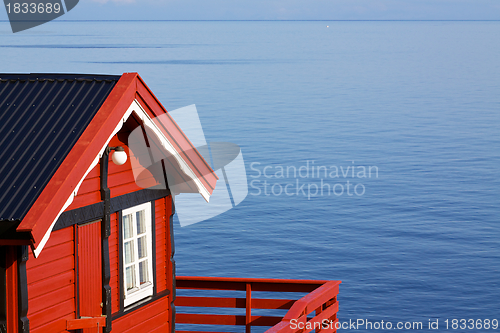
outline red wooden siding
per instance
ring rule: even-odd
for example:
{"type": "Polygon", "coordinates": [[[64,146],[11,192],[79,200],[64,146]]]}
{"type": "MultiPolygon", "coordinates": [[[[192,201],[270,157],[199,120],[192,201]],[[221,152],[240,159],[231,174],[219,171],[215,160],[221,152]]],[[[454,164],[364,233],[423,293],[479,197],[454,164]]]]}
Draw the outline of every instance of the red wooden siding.
{"type": "MultiPolygon", "coordinates": [[[[132,169],[131,160],[135,158],[134,153],[130,150],[126,144],[127,143],[127,139],[131,131],[127,125],[124,125],[120,132],[111,139],[109,146],[123,146],[128,156],[126,163],[120,166],[114,164],[111,160],[111,152],[110,155],[110,160],[108,164],[108,186],[111,192],[111,197],[115,197],[140,190],[147,187],[154,186],[158,184],[147,170],[142,169],[140,187],[137,184],[132,169]]],[[[128,124],[133,124],[133,119],[126,123],[128,124]]],[[[137,152],[141,154],[145,152],[137,152]]]]}
{"type": "MultiPolygon", "coordinates": [[[[173,292],[174,281],[174,277],[173,272],[174,268],[171,259],[173,256],[172,242],[172,238],[174,235],[170,233],[170,230],[173,230],[173,226],[170,225],[171,221],[170,218],[173,212],[172,208],[173,200],[171,196],[165,198],[166,212],[165,216],[166,226],[166,234],[167,238],[166,242],[167,246],[167,252],[166,256],[167,264],[167,288],[172,292],[173,292]]],[[[169,296],[170,302],[173,302],[172,296],[173,297],[172,293],[169,296]]]]}
{"type": "Polygon", "coordinates": [[[27,268],[28,293],[29,303],[28,317],[30,322],[30,333],[62,332],[66,332],[66,320],[75,318],[76,314],[75,289],[75,261],[74,226],[56,231],[52,232],[51,236],[40,256],[36,260],[30,250],[30,257],[26,264],[27,268]]]}
{"type": "Polygon", "coordinates": [[[87,176],[82,183],[77,194],[73,202],[66,210],[70,210],[74,209],[100,202],[101,198],[99,190],[100,188],[100,167],[99,162],[87,176]]]}
{"type": "Polygon", "coordinates": [[[173,286],[172,265],[170,258],[172,255],[170,228],[170,217],[172,213],[172,196],[167,197],[155,201],[156,247],[156,261],[157,291],[160,292],[167,289],[171,291],[173,286]]]}
{"type": "Polygon", "coordinates": [[[111,312],[114,313],[118,312],[120,309],[120,294],[119,271],[119,250],[118,227],[118,212],[110,215],[111,234],[108,240],[109,246],[110,268],[110,284],[112,296],[111,297],[111,312]]]}
{"type": "Polygon", "coordinates": [[[167,287],[168,256],[167,251],[168,251],[167,244],[167,235],[168,231],[167,228],[168,224],[166,220],[166,211],[165,198],[163,198],[155,201],[155,209],[156,241],[156,274],[157,292],[164,291],[167,287]]]}
{"type": "MultiPolygon", "coordinates": [[[[92,223],[78,226],[78,295],[79,311],[81,317],[100,317],[102,313],[102,280],[101,257],[101,226],[100,222],[94,222],[92,223]]],[[[95,333],[95,328],[91,329],[83,329],[82,333],[95,333]]]]}
{"type": "Polygon", "coordinates": [[[169,313],[169,307],[168,298],[164,297],[138,309],[113,321],[113,332],[128,333],[146,333],[157,332],[168,333],[170,330],[167,320],[169,313]]]}
{"type": "MultiPolygon", "coordinates": [[[[125,125],[110,141],[109,146],[123,146],[128,157],[126,163],[120,166],[114,164],[111,160],[112,151],[109,156],[108,171],[108,186],[110,190],[111,197],[115,197],[141,190],[148,186],[155,186],[157,183],[147,169],[141,169],[142,172],[140,181],[141,187],[136,184],[130,160],[136,158],[133,153],[125,143],[131,130],[125,125]]],[[[82,183],[77,194],[73,202],[66,211],[78,208],[97,203],[101,201],[100,192],[100,165],[98,163],[87,176],[82,183]]]]}

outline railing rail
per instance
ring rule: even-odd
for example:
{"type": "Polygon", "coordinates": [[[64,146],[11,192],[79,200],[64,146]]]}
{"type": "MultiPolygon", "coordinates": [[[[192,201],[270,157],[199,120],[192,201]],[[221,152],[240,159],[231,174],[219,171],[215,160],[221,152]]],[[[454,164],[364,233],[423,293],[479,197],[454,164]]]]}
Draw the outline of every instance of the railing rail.
{"type": "MultiPolygon", "coordinates": [[[[338,309],[337,297],[340,281],[314,280],[257,279],[245,278],[196,277],[179,276],[176,280],[176,289],[207,290],[220,290],[245,291],[245,297],[221,297],[177,296],[175,303],[177,311],[176,318],[176,324],[222,325],[245,326],[245,333],[251,333],[251,326],[266,326],[271,327],[265,333],[279,333],[308,332],[314,330],[318,333],[326,333],[335,332],[334,326],[338,309]],[[200,313],[182,313],[183,307],[206,308],[238,308],[245,309],[245,313],[240,315],[200,313]],[[310,293],[298,300],[294,299],[266,298],[253,298],[251,293],[256,291],[272,292],[281,293],[293,292],[310,293]],[[265,315],[252,315],[252,309],[289,309],[284,317],[265,315]],[[334,324],[323,328],[321,324],[325,319],[334,324]],[[311,318],[306,317],[315,311],[315,316],[311,318]]],[[[200,331],[176,331],[180,333],[191,333],[200,331]]]]}

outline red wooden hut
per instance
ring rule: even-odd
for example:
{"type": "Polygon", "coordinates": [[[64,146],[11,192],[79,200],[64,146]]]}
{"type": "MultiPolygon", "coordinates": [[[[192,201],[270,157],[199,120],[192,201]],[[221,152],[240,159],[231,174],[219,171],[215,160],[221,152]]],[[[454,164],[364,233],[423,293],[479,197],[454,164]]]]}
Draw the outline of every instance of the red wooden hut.
{"type": "MultiPolygon", "coordinates": [[[[274,326],[271,330],[293,332],[289,320],[317,322],[324,319],[336,321],[338,281],[269,280],[257,279],[175,277],[172,216],[174,212],[172,195],[168,186],[167,173],[173,173],[185,183],[185,191],[198,192],[208,201],[218,177],[169,115],[160,122],[155,119],[168,113],[136,73],[126,73],[120,76],[52,74],[0,74],[0,184],[0,332],[149,332],[174,332],[174,323],[196,324],[243,325],[248,333],[252,326],[274,326]],[[146,152],[131,151],[127,142],[130,132],[139,127],[155,136],[147,143],[164,153],[167,158],[155,166],[164,172],[154,173],[147,169],[141,170],[139,182],[132,169],[146,152]],[[176,289],[236,290],[244,292],[244,297],[208,297],[176,296],[176,289]],[[245,315],[201,314],[175,313],[175,305],[179,309],[186,306],[211,308],[224,307],[245,308],[245,315]],[[280,299],[252,299],[252,291],[293,292],[312,292],[299,301],[280,299]],[[273,316],[252,316],[251,308],[290,309],[284,318],[273,316]],[[307,320],[307,314],[315,311],[316,317],[307,320]]],[[[333,331],[325,326],[322,331],[333,331]]]]}

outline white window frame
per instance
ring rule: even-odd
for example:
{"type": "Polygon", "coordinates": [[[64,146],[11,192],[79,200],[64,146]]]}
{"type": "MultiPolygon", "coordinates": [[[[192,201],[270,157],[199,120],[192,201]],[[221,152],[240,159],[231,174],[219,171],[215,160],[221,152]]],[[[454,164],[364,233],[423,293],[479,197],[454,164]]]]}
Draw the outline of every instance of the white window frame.
{"type": "Polygon", "coordinates": [[[154,287],[153,264],[152,230],[152,216],[151,212],[152,206],[151,201],[143,204],[128,208],[122,211],[122,216],[121,227],[122,233],[121,237],[122,245],[122,259],[123,277],[121,282],[123,286],[124,298],[124,307],[125,307],[149,296],[153,295],[154,287]],[[146,232],[139,235],[137,233],[137,226],[136,213],[144,210],[146,232]],[[148,281],[140,285],[139,263],[147,259],[148,281]],[[130,290],[127,290],[127,268],[134,266],[135,280],[136,287],[130,290]],[[125,239],[124,218],[128,215],[132,215],[132,237],[125,239]],[[138,253],[138,245],[139,239],[146,235],[146,243],[147,255],[140,259],[138,253]],[[133,260],[129,263],[127,263],[126,256],[126,243],[133,241],[133,260]]]}

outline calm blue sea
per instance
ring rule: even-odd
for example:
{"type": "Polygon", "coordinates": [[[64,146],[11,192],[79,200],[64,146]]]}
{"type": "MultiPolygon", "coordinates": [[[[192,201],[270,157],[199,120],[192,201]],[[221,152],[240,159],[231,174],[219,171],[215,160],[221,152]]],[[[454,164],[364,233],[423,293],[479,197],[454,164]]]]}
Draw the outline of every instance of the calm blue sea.
{"type": "Polygon", "coordinates": [[[65,72],[118,74],[137,71],[169,111],[195,103],[208,141],[234,142],[241,147],[250,187],[248,197],[237,207],[215,218],[187,227],[175,226],[177,271],[178,275],[322,279],[341,280],[339,320],[363,318],[374,321],[417,321],[440,320],[440,332],[445,332],[444,319],[500,319],[500,22],[54,22],[13,35],[7,22],[0,22],[0,72],[65,72]],[[302,174],[293,176],[293,170],[302,168],[302,174]],[[336,192],[327,194],[327,185],[336,192]]]}

